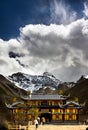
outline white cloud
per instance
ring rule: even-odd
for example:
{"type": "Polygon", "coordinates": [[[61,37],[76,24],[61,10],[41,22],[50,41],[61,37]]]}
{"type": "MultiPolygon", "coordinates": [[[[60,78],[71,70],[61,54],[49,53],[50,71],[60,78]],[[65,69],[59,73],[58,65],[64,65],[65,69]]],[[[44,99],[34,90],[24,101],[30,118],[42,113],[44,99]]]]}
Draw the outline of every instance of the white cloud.
{"type": "MultiPolygon", "coordinates": [[[[68,80],[76,79],[80,74],[87,73],[86,69],[83,69],[88,67],[87,58],[88,60],[88,54],[87,50],[88,46],[87,42],[88,40],[88,31],[87,33],[88,20],[82,19],[81,19],[66,25],[59,25],[51,24],[50,26],[42,25],[28,25],[23,28],[21,28],[21,33],[20,42],[21,42],[23,47],[27,52],[27,56],[29,56],[29,58],[27,63],[30,63],[26,65],[30,66],[30,69],[37,74],[38,73],[42,73],[47,70],[48,71],[54,73],[59,77],[62,79],[66,80],[68,80]],[[75,74],[78,76],[73,76],[73,72],[75,69],[77,73],[75,74]],[[66,70],[70,71],[69,72],[68,74],[66,70]]],[[[26,64],[25,60],[25,58],[24,57],[24,61],[26,64]]]]}
{"type": "Polygon", "coordinates": [[[88,3],[86,1],[84,4],[84,8],[83,12],[85,17],[88,17],[88,3]]]}
{"type": "Polygon", "coordinates": [[[51,13],[51,22],[56,23],[62,24],[60,23],[64,24],[68,24],[76,20],[77,17],[77,13],[71,9],[70,5],[69,5],[65,3],[61,0],[57,1],[59,0],[55,0],[52,2],[51,3],[50,9],[51,13]]]}
{"type": "Polygon", "coordinates": [[[66,25],[60,25],[52,24],[48,26],[46,25],[26,25],[26,26],[22,28],[21,26],[20,31],[20,35],[18,39],[11,39],[7,41],[0,39],[0,73],[7,75],[11,74],[12,73],[20,71],[32,74],[40,74],[44,72],[44,71],[48,71],[54,74],[59,78],[64,81],[69,80],[67,81],[75,80],[82,74],[88,74],[87,69],[88,71],[88,24],[88,20],[83,19],[79,19],[66,25]],[[10,52],[14,52],[12,54],[10,57],[10,52]]]}

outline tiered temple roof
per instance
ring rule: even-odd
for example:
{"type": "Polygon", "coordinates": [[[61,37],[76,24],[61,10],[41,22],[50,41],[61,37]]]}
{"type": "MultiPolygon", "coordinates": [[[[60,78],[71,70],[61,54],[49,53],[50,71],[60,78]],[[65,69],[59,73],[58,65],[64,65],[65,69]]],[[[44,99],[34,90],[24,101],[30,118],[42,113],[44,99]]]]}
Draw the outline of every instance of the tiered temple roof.
{"type": "Polygon", "coordinates": [[[64,100],[68,99],[69,96],[57,95],[30,95],[26,97],[20,97],[24,100],[64,100]]]}

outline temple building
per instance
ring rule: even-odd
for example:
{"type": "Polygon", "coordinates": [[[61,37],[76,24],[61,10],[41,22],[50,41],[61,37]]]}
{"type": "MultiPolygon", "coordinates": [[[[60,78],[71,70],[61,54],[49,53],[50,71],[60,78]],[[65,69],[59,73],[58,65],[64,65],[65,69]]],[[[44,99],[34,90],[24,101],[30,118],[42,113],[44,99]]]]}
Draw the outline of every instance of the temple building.
{"type": "Polygon", "coordinates": [[[17,102],[17,101],[13,103],[10,105],[6,104],[6,105],[8,108],[12,113],[12,119],[16,122],[20,122],[24,121],[22,122],[28,121],[34,119],[34,118],[39,116],[40,118],[45,117],[46,121],[46,122],[61,121],[61,122],[68,121],[79,121],[79,112],[82,108],[82,107],[78,102],[72,101],[69,100],[69,96],[57,95],[30,95],[27,97],[21,97],[22,101],[21,102],[17,102]]]}

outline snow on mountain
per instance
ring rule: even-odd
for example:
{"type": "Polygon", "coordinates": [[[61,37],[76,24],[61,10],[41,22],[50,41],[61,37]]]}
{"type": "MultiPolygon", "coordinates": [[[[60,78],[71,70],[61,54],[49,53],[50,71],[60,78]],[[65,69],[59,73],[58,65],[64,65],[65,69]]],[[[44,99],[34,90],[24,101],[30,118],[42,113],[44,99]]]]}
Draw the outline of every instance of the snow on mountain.
{"type": "Polygon", "coordinates": [[[61,81],[55,78],[56,77],[51,74],[47,72],[44,72],[43,75],[33,75],[35,76],[27,74],[26,74],[19,72],[17,73],[16,73],[8,77],[8,79],[12,82],[17,86],[20,88],[21,88],[27,91],[30,90],[31,92],[36,91],[43,87],[48,86],[52,88],[50,89],[57,89],[59,85],[61,82],[61,81]]]}
{"type": "Polygon", "coordinates": [[[67,86],[67,88],[71,88],[75,86],[76,83],[72,82],[66,82],[62,83],[64,85],[62,86],[67,86]]]}
{"type": "Polygon", "coordinates": [[[54,81],[58,84],[58,82],[62,82],[61,81],[55,78],[55,76],[47,72],[45,72],[44,71],[43,76],[47,76],[48,77],[54,81]]]}
{"type": "Polygon", "coordinates": [[[84,78],[87,79],[88,79],[88,75],[85,75],[84,78]]]}

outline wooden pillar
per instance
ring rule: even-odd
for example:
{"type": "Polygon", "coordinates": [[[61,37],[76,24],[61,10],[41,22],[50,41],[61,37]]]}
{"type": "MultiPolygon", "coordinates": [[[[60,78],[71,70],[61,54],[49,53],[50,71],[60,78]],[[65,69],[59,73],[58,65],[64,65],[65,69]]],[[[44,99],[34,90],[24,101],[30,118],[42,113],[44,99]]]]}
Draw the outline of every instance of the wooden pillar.
{"type": "Polygon", "coordinates": [[[13,113],[14,109],[10,110],[12,111],[12,119],[14,123],[15,123],[14,111],[13,113]]]}
{"type": "Polygon", "coordinates": [[[65,119],[65,109],[63,109],[62,119],[63,123],[65,119]]]}
{"type": "Polygon", "coordinates": [[[79,122],[79,111],[78,109],[77,118],[77,122],[79,122]]]}
{"type": "Polygon", "coordinates": [[[79,110],[78,108],[77,119],[78,124],[79,122],[79,110]]]}

